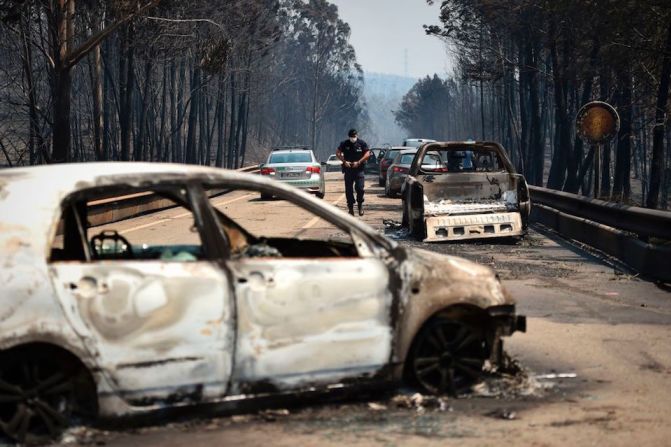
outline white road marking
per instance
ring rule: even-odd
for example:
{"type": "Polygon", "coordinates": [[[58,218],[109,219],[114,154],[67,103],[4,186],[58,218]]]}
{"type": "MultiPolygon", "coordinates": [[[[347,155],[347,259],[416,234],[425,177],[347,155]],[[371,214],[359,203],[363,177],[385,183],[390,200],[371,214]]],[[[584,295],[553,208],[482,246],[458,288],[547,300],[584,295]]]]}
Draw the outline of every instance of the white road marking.
{"type": "MultiPolygon", "coordinates": [[[[305,225],[301,228],[301,230],[305,230],[310,228],[316,224],[321,218],[317,216],[316,216],[305,225]]],[[[342,194],[337,200],[331,203],[332,205],[336,206],[340,203],[344,197],[345,199],[345,194],[342,194]]]]}
{"type": "MultiPolygon", "coordinates": [[[[119,234],[124,234],[147,228],[153,226],[175,219],[192,216],[192,212],[185,212],[172,217],[160,219],[161,220],[156,221],[130,228],[125,230],[119,231],[119,234]]],[[[236,201],[253,196],[253,194],[248,194],[220,203],[212,202],[212,205],[216,207],[221,206],[227,205],[236,201]]]]}

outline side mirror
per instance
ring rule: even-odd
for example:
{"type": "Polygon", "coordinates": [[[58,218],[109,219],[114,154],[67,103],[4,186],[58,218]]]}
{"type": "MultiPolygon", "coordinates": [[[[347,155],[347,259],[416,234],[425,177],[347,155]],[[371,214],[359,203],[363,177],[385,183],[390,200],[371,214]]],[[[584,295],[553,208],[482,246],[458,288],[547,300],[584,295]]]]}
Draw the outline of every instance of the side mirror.
{"type": "Polygon", "coordinates": [[[258,167],[259,170],[263,168],[265,165],[265,163],[260,163],[258,167]]]}

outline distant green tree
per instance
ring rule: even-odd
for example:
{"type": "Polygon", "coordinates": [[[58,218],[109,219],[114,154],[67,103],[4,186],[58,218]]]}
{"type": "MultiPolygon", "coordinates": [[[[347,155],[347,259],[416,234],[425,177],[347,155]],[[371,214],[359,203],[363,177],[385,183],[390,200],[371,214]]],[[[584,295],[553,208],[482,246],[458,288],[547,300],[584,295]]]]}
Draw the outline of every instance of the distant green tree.
{"type": "Polygon", "coordinates": [[[434,74],[433,78],[428,76],[418,81],[404,97],[399,110],[394,112],[396,122],[408,131],[412,136],[439,139],[450,139],[448,134],[450,115],[450,108],[452,104],[452,97],[450,91],[450,83],[434,74]]]}

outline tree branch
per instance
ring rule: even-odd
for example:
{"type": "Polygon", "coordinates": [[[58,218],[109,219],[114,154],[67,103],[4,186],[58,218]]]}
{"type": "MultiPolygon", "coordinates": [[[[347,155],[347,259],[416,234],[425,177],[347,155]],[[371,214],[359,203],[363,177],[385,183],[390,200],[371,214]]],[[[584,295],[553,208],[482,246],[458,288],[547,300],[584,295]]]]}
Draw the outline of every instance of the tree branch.
{"type": "Polygon", "coordinates": [[[73,67],[76,64],[99,44],[105,38],[121,26],[146,10],[159,4],[161,0],[150,0],[149,2],[139,8],[134,12],[126,16],[92,36],[75,50],[71,52],[66,59],[65,65],[68,69],[73,67]]]}

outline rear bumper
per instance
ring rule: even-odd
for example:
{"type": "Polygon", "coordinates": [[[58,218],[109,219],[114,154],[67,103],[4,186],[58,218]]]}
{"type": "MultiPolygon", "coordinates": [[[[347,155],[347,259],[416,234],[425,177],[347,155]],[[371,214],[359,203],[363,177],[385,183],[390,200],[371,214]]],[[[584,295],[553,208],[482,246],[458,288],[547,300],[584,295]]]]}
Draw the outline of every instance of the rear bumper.
{"type": "Polygon", "coordinates": [[[389,187],[392,192],[400,192],[406,177],[405,175],[392,175],[389,179],[389,187]]]}
{"type": "Polygon", "coordinates": [[[450,216],[431,216],[425,218],[426,237],[424,242],[434,242],[454,240],[478,239],[485,238],[519,236],[524,234],[521,216],[519,212],[506,212],[502,213],[477,214],[450,216]]]}
{"type": "Polygon", "coordinates": [[[306,179],[296,180],[278,180],[286,184],[299,188],[303,189],[314,190],[314,189],[319,190],[321,186],[320,177],[316,176],[317,178],[306,179]]]}

